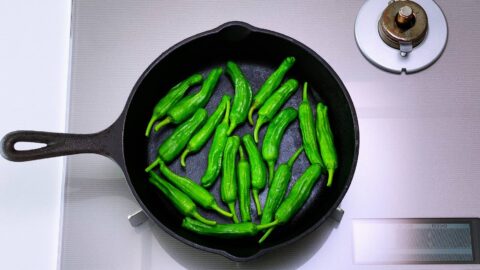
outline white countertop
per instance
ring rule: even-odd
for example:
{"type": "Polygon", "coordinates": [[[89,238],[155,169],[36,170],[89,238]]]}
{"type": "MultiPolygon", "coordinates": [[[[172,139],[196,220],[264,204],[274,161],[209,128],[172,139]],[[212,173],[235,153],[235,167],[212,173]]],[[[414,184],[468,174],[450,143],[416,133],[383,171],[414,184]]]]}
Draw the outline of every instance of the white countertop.
{"type": "MultiPolygon", "coordinates": [[[[13,130],[39,130],[61,132],[65,131],[70,22],[70,1],[4,1],[0,2],[0,78],[1,85],[0,96],[0,137],[13,130]]],[[[12,163],[0,157],[0,212],[2,216],[0,224],[0,255],[2,269],[55,269],[57,264],[57,255],[59,231],[63,164],[64,158],[56,158],[24,163],[12,163]]]]}

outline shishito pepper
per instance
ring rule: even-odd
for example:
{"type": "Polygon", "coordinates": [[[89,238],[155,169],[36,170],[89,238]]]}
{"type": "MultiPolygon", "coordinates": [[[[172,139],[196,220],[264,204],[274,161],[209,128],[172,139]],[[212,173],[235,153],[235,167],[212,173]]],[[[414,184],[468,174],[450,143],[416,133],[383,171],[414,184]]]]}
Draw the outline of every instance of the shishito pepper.
{"type": "Polygon", "coordinates": [[[228,217],[232,217],[232,214],[220,208],[215,199],[213,195],[211,194],[204,188],[192,180],[186,177],[180,176],[171,171],[165,163],[160,159],[159,164],[160,172],[175,186],[184,193],[188,196],[196,203],[206,209],[213,210],[224,216],[228,217]]]}
{"type": "Polygon", "coordinates": [[[249,83],[238,66],[232,60],[227,62],[226,72],[231,78],[233,82],[235,90],[235,94],[233,100],[230,116],[230,124],[228,132],[228,135],[230,135],[238,125],[244,123],[247,118],[248,112],[252,99],[252,91],[249,83]]]}
{"type": "Polygon", "coordinates": [[[233,215],[233,219],[235,223],[239,223],[238,217],[237,217],[235,209],[235,204],[237,197],[237,193],[236,172],[235,168],[236,162],[236,157],[240,144],[240,140],[238,136],[233,136],[228,138],[224,151],[222,166],[223,176],[222,174],[221,188],[220,192],[222,201],[228,205],[230,211],[233,215]]]}
{"type": "Polygon", "coordinates": [[[257,215],[260,216],[262,215],[262,209],[260,204],[259,195],[259,191],[263,189],[266,185],[267,181],[267,169],[265,164],[254,140],[251,134],[246,134],[242,139],[249,159],[251,171],[251,182],[252,192],[257,211],[257,215]]]}
{"type": "Polygon", "coordinates": [[[225,113],[228,109],[230,105],[230,101],[231,97],[226,95],[222,97],[222,98],[216,110],[211,115],[203,126],[190,140],[187,145],[187,147],[184,151],[181,156],[181,164],[184,168],[186,166],[185,162],[186,156],[190,153],[195,153],[199,151],[203,147],[210,137],[213,132],[220,122],[225,113]]]}
{"type": "Polygon", "coordinates": [[[257,225],[253,223],[249,222],[238,223],[234,224],[218,224],[211,226],[198,221],[189,217],[185,217],[182,223],[182,227],[198,234],[218,237],[227,238],[235,238],[242,237],[255,236],[259,232],[269,228],[273,225],[257,225]]]}
{"type": "Polygon", "coordinates": [[[162,121],[155,125],[154,129],[156,133],[160,128],[170,123],[174,123],[177,124],[181,123],[190,117],[196,110],[205,106],[208,102],[222,73],[222,68],[219,67],[212,70],[204,81],[201,88],[199,92],[187,96],[182,99],[167,112],[167,117],[162,120],[162,121]]]}
{"type": "MultiPolygon", "coordinates": [[[[318,164],[312,164],[303,174],[296,182],[285,199],[280,205],[275,213],[275,219],[273,222],[263,225],[270,226],[275,226],[279,225],[284,224],[290,220],[294,214],[296,214],[303,205],[310,195],[314,185],[319,179],[322,171],[322,167],[318,164]]],[[[261,243],[268,237],[275,227],[271,227],[262,237],[258,242],[261,243]]]]}
{"type": "Polygon", "coordinates": [[[242,221],[243,222],[251,221],[250,210],[250,194],[251,178],[250,165],[248,161],[245,156],[242,146],[239,147],[240,159],[237,166],[238,195],[240,213],[242,221]]]}
{"type": "Polygon", "coordinates": [[[321,157],[323,158],[324,165],[328,172],[328,176],[327,185],[328,187],[332,185],[333,178],[334,172],[338,165],[337,155],[333,139],[333,134],[330,125],[328,117],[327,108],[324,104],[318,102],[317,107],[317,119],[316,128],[318,141],[319,141],[321,157]]]}
{"type": "Polygon", "coordinates": [[[297,118],[297,112],[294,108],[288,107],[280,112],[272,121],[269,125],[263,142],[262,149],[262,154],[263,158],[267,163],[269,171],[269,187],[273,177],[274,171],[274,167],[277,159],[278,159],[281,141],[285,132],[286,128],[297,118]]]}
{"type": "Polygon", "coordinates": [[[168,138],[159,146],[158,151],[158,157],[148,168],[149,171],[158,164],[160,159],[168,163],[175,159],[181,152],[192,136],[195,131],[206,121],[208,114],[206,110],[201,107],[190,119],[186,121],[176,128],[168,138]]]}
{"type": "Polygon", "coordinates": [[[217,179],[221,169],[222,165],[222,161],[224,149],[228,138],[227,132],[229,127],[228,123],[230,108],[228,105],[223,120],[216,128],[207,160],[207,167],[205,172],[201,179],[201,184],[205,187],[209,187],[214,184],[217,179]]]}
{"type": "Polygon", "coordinates": [[[287,190],[292,174],[292,168],[294,163],[300,154],[303,152],[304,148],[302,147],[297,150],[287,162],[280,165],[277,169],[272,180],[271,186],[268,192],[263,211],[262,219],[261,220],[261,224],[266,224],[272,221],[273,216],[283,199],[287,190]]]}
{"type": "Polygon", "coordinates": [[[303,90],[303,100],[299,106],[298,111],[299,124],[302,137],[303,145],[307,156],[311,164],[320,164],[323,168],[323,163],[317,141],[317,137],[316,133],[314,116],[308,98],[308,85],[306,81],[303,90]]]}
{"type": "Polygon", "coordinates": [[[253,114],[256,109],[263,105],[263,104],[273,93],[281,83],[287,71],[292,67],[295,62],[295,57],[286,57],[280,65],[267,79],[255,95],[253,99],[253,103],[249,111],[248,118],[250,124],[253,125],[253,114]]]}
{"type": "Polygon", "coordinates": [[[156,186],[172,203],[182,214],[188,217],[194,218],[201,222],[205,224],[211,225],[215,225],[217,221],[207,219],[200,215],[200,214],[197,210],[195,203],[186,195],[182,192],[153,172],[150,172],[151,177],[149,179],[150,183],[156,186]]]}
{"type": "Polygon", "coordinates": [[[271,121],[276,114],[284,104],[291,96],[296,91],[298,86],[298,81],[291,79],[286,82],[277,90],[270,96],[259,110],[258,113],[258,117],[254,131],[254,138],[257,143],[258,141],[259,131],[262,125],[271,121]]]}
{"type": "Polygon", "coordinates": [[[155,122],[159,119],[165,116],[169,109],[173,107],[184,95],[187,90],[192,86],[196,84],[201,82],[203,78],[200,74],[195,74],[174,86],[169,91],[155,106],[152,115],[145,132],[145,136],[149,136],[152,127],[155,122]]]}

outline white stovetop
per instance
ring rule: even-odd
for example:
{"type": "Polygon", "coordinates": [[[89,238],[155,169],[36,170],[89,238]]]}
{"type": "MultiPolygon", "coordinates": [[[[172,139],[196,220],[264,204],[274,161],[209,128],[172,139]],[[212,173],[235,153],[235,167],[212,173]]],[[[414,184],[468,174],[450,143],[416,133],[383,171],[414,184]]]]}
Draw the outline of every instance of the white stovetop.
{"type": "MultiPolygon", "coordinates": [[[[315,269],[320,266],[326,269],[369,269],[480,269],[476,266],[449,267],[445,266],[354,267],[352,263],[351,240],[351,222],[353,218],[468,216],[480,216],[478,197],[480,170],[478,135],[480,131],[478,86],[480,82],[476,69],[480,59],[476,51],[480,32],[475,30],[463,37],[459,31],[476,21],[475,3],[465,0],[458,4],[444,0],[439,2],[449,20],[450,38],[444,55],[434,66],[423,72],[405,77],[386,73],[372,66],[360,55],[353,38],[354,18],[363,1],[323,1],[322,6],[330,13],[319,14],[319,2],[312,1],[293,4],[287,0],[273,3],[212,1],[199,4],[195,1],[170,3],[141,0],[134,4],[118,0],[113,8],[109,2],[76,2],[76,8],[73,63],[75,69],[72,81],[69,128],[73,132],[93,132],[105,127],[118,115],[136,78],[159,53],[180,40],[198,32],[212,28],[227,20],[244,20],[256,26],[277,30],[300,40],[323,56],[339,74],[349,90],[357,109],[360,123],[361,143],[359,162],[352,187],[341,205],[347,212],[340,226],[328,233],[315,232],[305,240],[253,264],[234,264],[220,257],[195,250],[180,243],[148,223],[134,229],[130,228],[124,217],[137,207],[116,165],[105,158],[87,155],[70,158],[68,175],[74,192],[67,192],[73,199],[68,206],[72,214],[67,217],[64,260],[65,269],[104,269],[165,267],[169,269],[198,268],[292,268],[315,269]],[[183,19],[186,14],[197,23],[191,24],[183,19]],[[340,31],[325,27],[328,22],[337,26],[340,31]],[[87,237],[96,239],[97,243],[82,241],[87,237]],[[104,78],[99,71],[108,72],[110,80],[104,78]],[[119,225],[113,228],[101,222],[111,222],[119,225]],[[333,33],[338,44],[331,43],[333,33]],[[118,254],[105,252],[107,247],[118,254]],[[111,107],[100,106],[109,102],[111,107]],[[265,17],[269,10],[276,10],[265,17]]],[[[0,70],[2,79],[0,136],[12,130],[27,129],[63,131],[66,113],[70,4],[36,3],[27,4],[14,3],[1,10],[9,16],[0,16],[2,25],[9,25],[2,36],[0,70]]],[[[0,225],[0,250],[3,269],[54,269],[56,264],[60,214],[63,159],[57,158],[20,164],[0,160],[0,209],[3,216],[0,225]]]]}

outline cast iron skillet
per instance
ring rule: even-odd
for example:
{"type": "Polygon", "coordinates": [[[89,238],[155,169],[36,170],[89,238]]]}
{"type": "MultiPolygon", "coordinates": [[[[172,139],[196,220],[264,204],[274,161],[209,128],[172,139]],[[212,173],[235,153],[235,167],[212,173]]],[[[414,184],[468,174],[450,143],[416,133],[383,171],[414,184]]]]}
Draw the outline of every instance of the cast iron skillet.
{"type": "MultiPolygon", "coordinates": [[[[120,166],[135,197],[150,219],[175,238],[191,246],[207,251],[217,253],[235,261],[244,261],[256,258],[266,252],[300,239],[321,225],[343,198],[352,180],[359,152],[359,131],[355,110],[346,88],[331,67],[313,51],[299,42],[285,35],[251,26],[242,22],[228,22],[212,30],[195,35],[171,47],[151,64],[137,81],[119,118],[107,129],[95,134],[66,134],[31,131],[18,131],[7,134],[2,141],[2,155],[10,161],[24,161],[82,153],[94,153],[110,157],[120,166]],[[286,56],[295,56],[297,60],[287,77],[309,82],[311,103],[321,100],[327,104],[339,158],[339,164],[332,187],[325,188],[325,177],[321,178],[306,204],[290,223],[276,229],[263,245],[257,243],[258,237],[237,240],[219,239],[194,234],[181,228],[182,216],[159,192],[149,184],[144,170],[156,157],[156,148],[171,131],[172,127],[167,128],[147,139],[143,134],[156,101],[172,86],[195,72],[207,73],[212,67],[223,66],[230,59],[238,63],[256,91],[267,77],[286,56]],[[15,150],[14,145],[18,142],[30,142],[45,143],[46,147],[30,150],[15,150]]],[[[180,168],[178,160],[171,164],[171,168],[178,173],[198,181],[205,169],[205,162],[211,142],[209,142],[201,152],[188,158],[186,171],[180,168]]],[[[277,163],[285,162],[302,143],[297,121],[289,127],[282,141],[281,154],[277,163]]],[[[211,113],[224,93],[233,94],[231,81],[223,75],[206,109],[211,113]]],[[[294,166],[291,186],[309,165],[303,153],[294,166]]],[[[301,99],[299,90],[285,106],[297,108],[301,99]]],[[[230,222],[214,213],[201,210],[202,214],[222,222],[230,222]]],[[[237,136],[252,131],[251,127],[246,124],[236,130],[237,136]]],[[[219,180],[211,190],[223,208],[218,191],[219,180]]],[[[252,201],[253,222],[259,221],[252,201]]],[[[263,203],[267,192],[262,192],[261,199],[263,203]]],[[[264,135],[266,127],[260,132],[260,139],[264,135]]]]}

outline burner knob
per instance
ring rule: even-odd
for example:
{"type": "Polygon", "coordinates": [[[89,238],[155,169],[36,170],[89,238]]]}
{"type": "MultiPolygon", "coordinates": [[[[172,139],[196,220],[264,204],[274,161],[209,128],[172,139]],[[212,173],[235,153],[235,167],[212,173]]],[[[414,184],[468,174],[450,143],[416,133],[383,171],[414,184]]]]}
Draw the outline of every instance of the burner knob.
{"type": "Polygon", "coordinates": [[[426,12],[420,5],[415,2],[407,0],[396,0],[390,2],[383,12],[378,24],[379,34],[383,41],[389,46],[400,50],[402,55],[403,56],[421,43],[424,39],[426,35],[428,27],[428,20],[426,12]]]}

